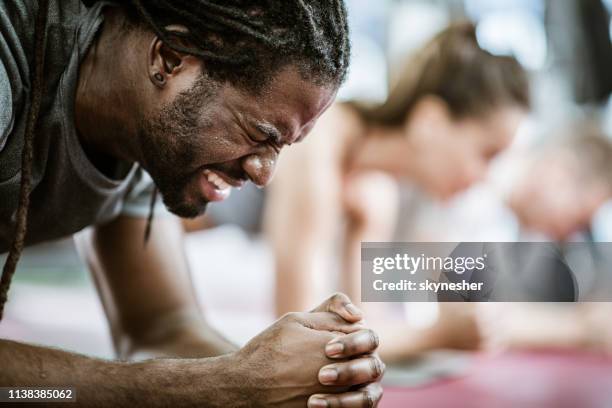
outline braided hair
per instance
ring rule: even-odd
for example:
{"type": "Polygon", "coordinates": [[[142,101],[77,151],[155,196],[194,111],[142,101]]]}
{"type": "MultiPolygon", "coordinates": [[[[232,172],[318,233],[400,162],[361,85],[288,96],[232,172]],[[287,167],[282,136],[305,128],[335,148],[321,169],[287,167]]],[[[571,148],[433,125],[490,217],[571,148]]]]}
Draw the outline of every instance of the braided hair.
{"type": "Polygon", "coordinates": [[[207,74],[220,81],[226,81],[255,91],[264,86],[279,69],[290,64],[297,66],[304,77],[320,85],[339,85],[346,77],[350,56],[347,15],[344,0],[115,0],[124,7],[131,21],[154,31],[164,43],[176,51],[200,57],[205,64],[207,74]],[[167,27],[173,24],[179,24],[187,28],[186,32],[170,31],[167,27]]]}
{"type": "Polygon", "coordinates": [[[32,179],[33,145],[35,131],[43,95],[43,85],[45,46],[45,37],[49,0],[40,0],[38,13],[35,26],[35,49],[34,68],[31,75],[32,88],[31,105],[29,109],[22,153],[21,184],[20,182],[19,205],[16,216],[15,235],[7,258],[3,268],[0,280],[0,320],[2,319],[11,281],[24,246],[24,242],[27,229],[27,217],[32,179]]]}
{"type": "MultiPolygon", "coordinates": [[[[253,92],[259,92],[281,68],[294,64],[302,76],[318,85],[340,85],[346,77],[350,58],[350,47],[347,15],[344,0],[115,0],[126,12],[130,25],[150,29],[168,46],[176,51],[196,56],[204,62],[206,74],[212,79],[231,83],[253,92]],[[170,31],[167,26],[177,23],[187,28],[186,32],[170,31]]],[[[28,115],[22,155],[21,185],[14,240],[2,271],[0,282],[0,321],[2,318],[10,284],[25,243],[29,202],[32,179],[33,145],[43,92],[45,40],[49,0],[39,0],[39,9],[35,27],[35,67],[32,71],[31,107],[28,115]]],[[[81,0],[89,7],[97,0],[81,0]]],[[[150,215],[146,235],[150,234],[150,215]]]]}

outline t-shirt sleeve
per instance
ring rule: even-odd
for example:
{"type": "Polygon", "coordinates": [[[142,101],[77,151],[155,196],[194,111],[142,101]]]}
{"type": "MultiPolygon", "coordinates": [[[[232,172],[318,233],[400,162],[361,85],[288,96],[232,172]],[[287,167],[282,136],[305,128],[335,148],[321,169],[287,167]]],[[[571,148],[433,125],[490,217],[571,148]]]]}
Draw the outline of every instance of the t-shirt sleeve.
{"type": "MultiPolygon", "coordinates": [[[[132,217],[145,218],[149,216],[151,202],[155,186],[150,176],[144,170],[139,169],[134,181],[133,187],[130,192],[126,197],[122,208],[121,215],[132,217]]],[[[154,210],[154,216],[157,217],[171,216],[172,215],[164,206],[160,195],[158,194],[154,210]]]]}
{"type": "Polygon", "coordinates": [[[0,152],[4,148],[10,132],[11,132],[13,124],[13,107],[12,90],[7,73],[1,58],[0,60],[0,152]]]}

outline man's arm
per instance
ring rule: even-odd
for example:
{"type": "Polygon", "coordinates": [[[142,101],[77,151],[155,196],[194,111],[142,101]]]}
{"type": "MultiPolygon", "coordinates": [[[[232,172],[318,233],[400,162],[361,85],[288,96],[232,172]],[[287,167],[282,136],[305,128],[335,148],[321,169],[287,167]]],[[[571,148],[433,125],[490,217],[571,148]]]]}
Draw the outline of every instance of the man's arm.
{"type": "Polygon", "coordinates": [[[144,244],[145,219],[122,216],[111,222],[79,236],[77,240],[80,251],[84,254],[93,273],[110,324],[116,350],[121,358],[174,357],[204,357],[221,355],[237,349],[208,325],[201,312],[194,293],[184,252],[182,227],[175,217],[155,218],[149,242],[144,244]]]}
{"type": "Polygon", "coordinates": [[[75,387],[78,407],[128,407],[145,404],[150,407],[184,406],[227,407],[304,407],[309,399],[310,407],[352,407],[375,406],[381,395],[380,379],[384,371],[384,365],[374,353],[378,345],[377,336],[359,322],[361,314],[350,307],[350,301],[345,296],[336,295],[310,313],[287,314],[253,339],[241,350],[221,356],[202,359],[156,359],[133,363],[103,361],[56,350],[0,340],[0,385],[20,387],[35,386],[75,387]]]}
{"type": "MultiPolygon", "coordinates": [[[[81,249],[87,251],[111,325],[116,346],[122,357],[176,356],[181,357],[208,356],[229,353],[219,357],[201,360],[153,360],[142,362],[142,374],[131,372],[127,375],[141,375],[145,384],[152,372],[162,371],[168,375],[166,383],[169,387],[179,380],[179,390],[186,389],[190,395],[176,393],[165,402],[199,401],[213,407],[269,406],[302,407],[310,395],[310,406],[317,407],[314,400],[326,400],[329,407],[349,407],[376,406],[382,392],[379,382],[385,367],[374,352],[378,346],[376,335],[359,323],[361,315],[344,295],[335,295],[311,313],[286,315],[238,351],[208,326],[200,314],[191,285],[182,246],[182,228],[176,220],[162,219],[154,224],[150,240],[146,248],[143,243],[145,220],[123,217],[95,230],[90,239],[80,238],[81,249]],[[330,342],[342,344],[341,353],[329,351],[326,346],[330,342]],[[332,370],[335,380],[321,374],[332,370]],[[176,316],[183,316],[177,323],[176,316]]],[[[158,390],[147,385],[159,386],[153,381],[143,385],[151,398],[157,398],[158,390]]]]}
{"type": "MultiPolygon", "coordinates": [[[[99,360],[63,351],[0,340],[0,385],[4,387],[72,387],[76,389],[76,407],[132,407],[145,403],[149,407],[166,407],[180,402],[187,406],[202,404],[213,407],[230,406],[236,402],[236,390],[227,390],[235,381],[228,381],[227,377],[233,375],[230,355],[199,360],[153,360],[137,363],[127,363],[99,360]]],[[[44,406],[55,406],[49,403],[44,406]]]]}

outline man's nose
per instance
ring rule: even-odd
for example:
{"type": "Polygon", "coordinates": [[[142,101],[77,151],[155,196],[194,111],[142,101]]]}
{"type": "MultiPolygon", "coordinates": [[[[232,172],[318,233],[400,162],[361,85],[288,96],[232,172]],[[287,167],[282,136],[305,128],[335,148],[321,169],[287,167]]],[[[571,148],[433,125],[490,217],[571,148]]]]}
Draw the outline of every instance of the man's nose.
{"type": "Polygon", "coordinates": [[[260,153],[250,155],[244,158],[242,164],[243,169],[252,182],[259,187],[265,187],[272,179],[274,173],[278,157],[278,153],[272,149],[268,149],[264,152],[258,152],[260,153]]]}

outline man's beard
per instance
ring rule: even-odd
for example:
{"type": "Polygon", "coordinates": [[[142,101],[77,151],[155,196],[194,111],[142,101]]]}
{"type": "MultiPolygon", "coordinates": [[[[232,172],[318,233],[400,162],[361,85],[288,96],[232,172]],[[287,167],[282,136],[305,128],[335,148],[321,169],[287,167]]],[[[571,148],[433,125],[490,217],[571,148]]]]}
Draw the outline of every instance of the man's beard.
{"type": "Polygon", "coordinates": [[[207,127],[205,108],[214,95],[214,84],[202,77],[189,89],[178,94],[172,102],[163,106],[155,116],[141,121],[140,128],[140,141],[142,148],[143,164],[153,179],[162,196],[164,203],[170,212],[184,218],[192,218],[204,213],[208,202],[198,194],[196,202],[187,202],[186,193],[187,186],[200,176],[200,169],[194,169],[188,172],[180,170],[194,165],[196,161],[196,153],[200,149],[201,131],[207,127]]]}

